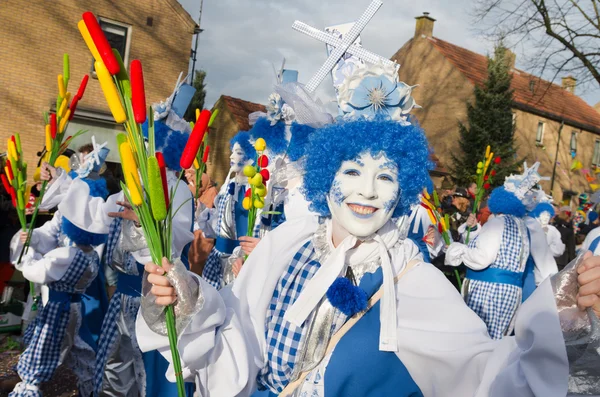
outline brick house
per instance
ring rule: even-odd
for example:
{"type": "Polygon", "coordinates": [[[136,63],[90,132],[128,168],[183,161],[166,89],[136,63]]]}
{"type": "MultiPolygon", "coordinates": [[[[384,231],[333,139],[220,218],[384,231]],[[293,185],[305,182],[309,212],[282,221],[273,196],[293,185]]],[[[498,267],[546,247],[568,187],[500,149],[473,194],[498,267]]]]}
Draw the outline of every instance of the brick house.
{"type": "MultiPolygon", "coordinates": [[[[552,176],[554,170],[554,185],[552,191],[556,200],[568,199],[571,194],[591,191],[590,183],[586,178],[586,170],[589,177],[595,178],[594,169],[600,166],[600,113],[575,94],[576,82],[571,76],[563,78],[561,87],[514,68],[515,55],[511,53],[514,99],[513,113],[516,126],[515,135],[518,154],[530,163],[540,161],[542,175],[552,176]],[[572,152],[583,165],[583,170],[571,172],[572,152]]],[[[462,48],[433,36],[434,20],[426,13],[416,18],[415,35],[391,58],[401,65],[399,73],[400,79],[411,85],[420,85],[413,92],[415,99],[423,108],[412,112],[424,129],[435,152],[442,164],[451,164],[451,152],[458,150],[459,121],[466,122],[466,103],[474,101],[473,86],[482,84],[487,76],[487,57],[462,48]]],[[[551,181],[543,182],[544,189],[549,192],[551,185],[551,181]]]]}
{"type": "Polygon", "coordinates": [[[221,185],[225,180],[230,167],[230,140],[240,131],[250,131],[250,127],[248,119],[249,114],[260,111],[265,113],[266,109],[263,105],[224,95],[222,95],[216,102],[211,111],[213,112],[218,109],[219,112],[211,128],[207,141],[211,148],[211,154],[207,165],[208,173],[214,181],[221,185]]]}
{"type": "MultiPolygon", "coordinates": [[[[42,149],[44,144],[44,129],[43,112],[54,110],[57,93],[57,75],[62,73],[63,52],[70,55],[70,75],[69,92],[75,92],[84,74],[92,74],[93,60],[76,26],[83,12],[89,10],[99,17],[101,25],[113,47],[118,48],[127,66],[134,58],[142,61],[146,86],[146,97],[149,104],[163,100],[171,93],[180,72],[187,73],[192,39],[197,25],[177,0],[151,0],[145,1],[123,0],[117,2],[106,0],[66,0],[62,2],[5,0],[0,5],[0,88],[0,111],[4,116],[0,124],[0,148],[4,149],[6,140],[14,132],[20,132],[26,161],[30,164],[29,178],[33,175],[32,165],[37,163],[36,153],[42,149]]],[[[89,142],[91,135],[95,135],[98,142],[108,141],[111,152],[107,161],[118,162],[115,134],[121,128],[114,123],[97,80],[91,75],[84,98],[79,104],[77,114],[68,127],[68,133],[87,128],[89,132],[72,144],[73,148],[89,142]]]]}

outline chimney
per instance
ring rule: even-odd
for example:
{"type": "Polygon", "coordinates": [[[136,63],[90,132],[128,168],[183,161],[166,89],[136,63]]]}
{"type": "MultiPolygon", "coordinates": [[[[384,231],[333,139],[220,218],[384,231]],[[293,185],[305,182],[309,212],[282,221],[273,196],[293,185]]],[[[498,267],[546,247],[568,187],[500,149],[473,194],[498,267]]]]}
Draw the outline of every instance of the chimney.
{"type": "Polygon", "coordinates": [[[516,54],[509,49],[507,47],[505,50],[505,60],[509,69],[510,70],[514,70],[515,66],[516,58],[516,54]]]}
{"type": "Polygon", "coordinates": [[[424,12],[422,16],[416,17],[416,26],[415,31],[414,38],[427,37],[433,37],[433,30],[435,19],[429,16],[429,12],[424,12]]]}
{"type": "Polygon", "coordinates": [[[575,94],[576,82],[577,80],[571,75],[562,78],[562,88],[574,94],[575,94]]]}

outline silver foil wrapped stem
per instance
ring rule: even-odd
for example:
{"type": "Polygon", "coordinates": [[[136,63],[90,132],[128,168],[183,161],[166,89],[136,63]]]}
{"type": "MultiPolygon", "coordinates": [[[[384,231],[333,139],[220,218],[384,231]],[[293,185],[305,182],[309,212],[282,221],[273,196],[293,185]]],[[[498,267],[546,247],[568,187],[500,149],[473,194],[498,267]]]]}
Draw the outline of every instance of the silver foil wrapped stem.
{"type": "MultiPolygon", "coordinates": [[[[176,322],[176,328],[179,336],[191,321],[193,316],[197,314],[202,308],[204,304],[204,297],[202,293],[201,287],[197,281],[185,267],[179,258],[172,261],[174,267],[165,275],[175,290],[177,297],[174,307],[176,322]]],[[[167,335],[166,316],[165,306],[156,305],[156,296],[151,293],[152,284],[148,282],[148,273],[145,272],[143,279],[141,305],[141,312],[142,316],[151,330],[156,333],[165,336],[167,335]]]]}

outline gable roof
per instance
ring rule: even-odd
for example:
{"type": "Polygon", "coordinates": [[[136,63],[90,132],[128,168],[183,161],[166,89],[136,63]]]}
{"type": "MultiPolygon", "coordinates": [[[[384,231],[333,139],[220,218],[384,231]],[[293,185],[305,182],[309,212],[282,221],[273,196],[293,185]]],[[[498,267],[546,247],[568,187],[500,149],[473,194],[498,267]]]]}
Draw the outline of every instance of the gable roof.
{"type": "MultiPolygon", "coordinates": [[[[600,113],[581,98],[557,85],[520,70],[514,69],[511,87],[514,91],[513,96],[513,103],[516,108],[560,122],[564,120],[565,124],[592,132],[600,135],[600,113]]],[[[482,85],[487,77],[487,57],[437,38],[428,38],[436,49],[444,55],[468,80],[477,85],[482,85]]]]}
{"type": "Polygon", "coordinates": [[[264,105],[259,104],[232,97],[230,96],[222,95],[221,98],[224,102],[234,117],[238,125],[239,131],[247,131],[251,129],[249,124],[248,117],[251,113],[258,112],[266,112],[266,109],[264,105]]]}
{"type": "Polygon", "coordinates": [[[195,21],[179,2],[178,0],[164,0],[167,5],[172,9],[182,22],[186,24],[189,32],[193,34],[196,27],[197,27],[197,23],[195,21]]]}

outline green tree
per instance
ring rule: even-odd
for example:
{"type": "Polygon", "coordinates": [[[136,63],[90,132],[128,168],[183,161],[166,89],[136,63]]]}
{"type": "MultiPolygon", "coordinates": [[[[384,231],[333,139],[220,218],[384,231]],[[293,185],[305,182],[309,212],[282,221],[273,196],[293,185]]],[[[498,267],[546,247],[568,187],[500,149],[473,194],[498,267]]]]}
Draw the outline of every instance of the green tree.
{"type": "Polygon", "coordinates": [[[506,49],[501,43],[495,47],[494,57],[488,57],[488,77],[482,86],[476,86],[474,90],[475,99],[474,103],[467,103],[467,123],[459,123],[459,146],[461,150],[455,156],[453,153],[453,162],[451,169],[455,182],[461,186],[465,186],[474,181],[477,164],[484,158],[486,146],[490,145],[495,155],[501,157],[503,163],[496,169],[497,173],[492,182],[492,186],[498,186],[502,184],[505,176],[517,171],[519,166],[514,145],[514,127],[512,111],[512,104],[513,92],[510,87],[512,78],[508,56],[506,49]]]}
{"type": "Polygon", "coordinates": [[[206,72],[203,70],[197,70],[195,73],[195,77],[192,85],[196,90],[196,91],[184,116],[185,121],[195,121],[195,115],[196,109],[202,110],[203,108],[206,95],[206,86],[205,82],[206,72]]]}

